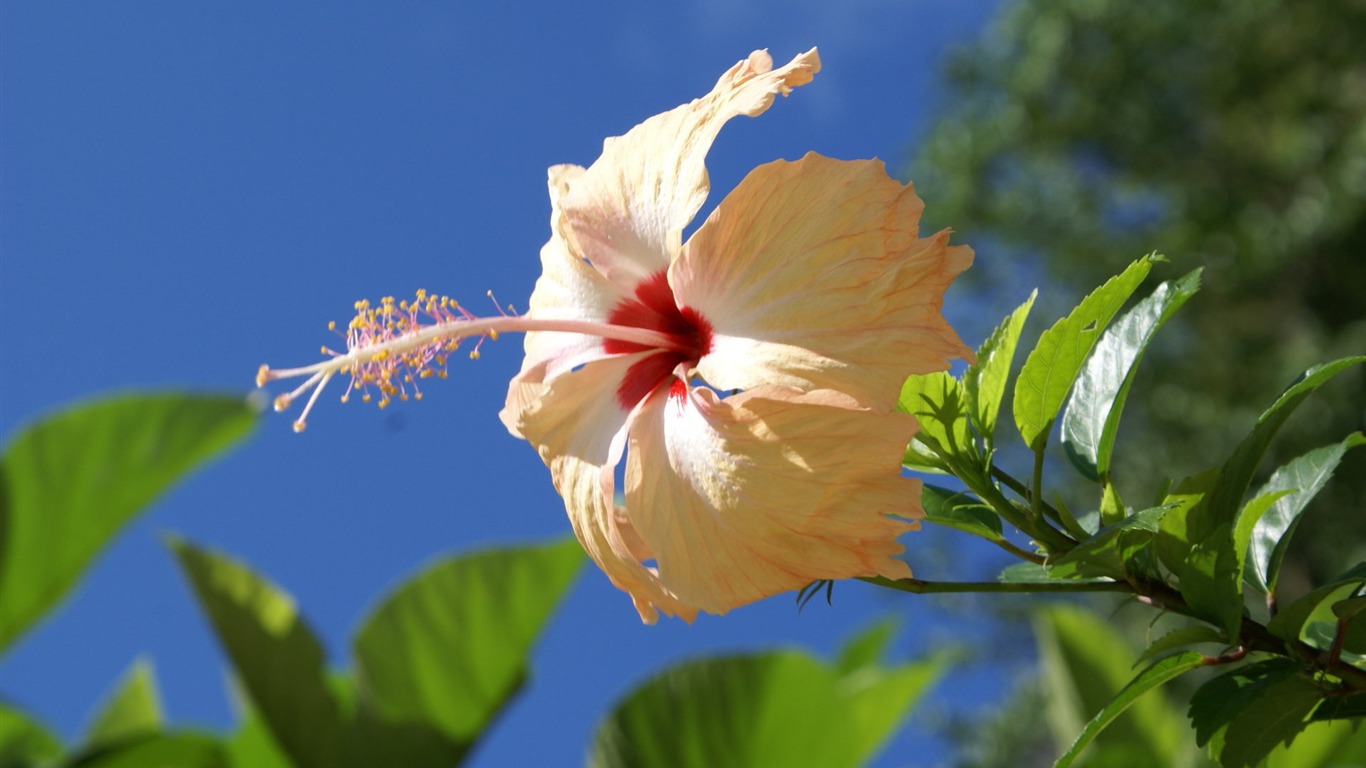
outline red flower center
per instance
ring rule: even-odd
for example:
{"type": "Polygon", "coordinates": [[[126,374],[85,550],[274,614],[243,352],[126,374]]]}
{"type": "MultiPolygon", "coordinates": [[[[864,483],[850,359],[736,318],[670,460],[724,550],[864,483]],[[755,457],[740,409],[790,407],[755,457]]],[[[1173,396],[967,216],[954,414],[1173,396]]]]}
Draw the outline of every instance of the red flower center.
{"type": "MultiPolygon", "coordinates": [[[[622,407],[629,410],[666,381],[680,363],[695,363],[712,348],[712,328],[709,322],[693,309],[677,306],[664,269],[639,283],[634,298],[620,301],[607,318],[608,324],[648,329],[673,336],[678,342],[675,348],[660,349],[633,364],[617,389],[617,398],[622,407]]],[[[612,339],[604,339],[604,350],[610,354],[628,354],[656,349],[643,344],[612,339]]]]}

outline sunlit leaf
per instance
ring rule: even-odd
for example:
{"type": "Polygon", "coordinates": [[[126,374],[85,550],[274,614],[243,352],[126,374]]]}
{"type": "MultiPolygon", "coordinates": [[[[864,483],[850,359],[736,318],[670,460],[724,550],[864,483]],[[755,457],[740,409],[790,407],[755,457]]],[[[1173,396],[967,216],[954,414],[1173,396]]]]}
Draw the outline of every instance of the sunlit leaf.
{"type": "Polygon", "coordinates": [[[1280,609],[1267,624],[1267,629],[1279,637],[1292,641],[1299,639],[1302,631],[1317,609],[1322,606],[1331,617],[1331,606],[1338,601],[1351,596],[1354,590],[1366,583],[1366,563],[1359,563],[1348,571],[1280,609]]]}
{"type": "Polygon", "coordinates": [[[86,735],[86,745],[94,745],[111,743],[134,736],[157,732],[162,726],[161,706],[151,665],[146,660],[138,660],[131,668],[118,687],[96,716],[86,735]]]}
{"type": "Polygon", "coordinates": [[[1213,622],[1225,632],[1232,642],[1239,638],[1245,602],[1242,589],[1245,558],[1256,524],[1272,505],[1290,492],[1283,490],[1266,494],[1253,499],[1238,512],[1234,525],[1223,525],[1192,548],[1180,573],[1180,591],[1196,614],[1213,622]]]}
{"type": "Polygon", "coordinates": [[[1118,717],[1148,692],[1172,679],[1202,666],[1203,655],[1196,652],[1185,652],[1158,661],[1143,670],[1135,677],[1098,713],[1089,721],[1068,750],[1055,764],[1054,768],[1065,768],[1071,765],[1087,746],[1118,717]]]}
{"type": "Polygon", "coordinates": [[[25,713],[0,702],[0,766],[24,766],[37,764],[60,755],[62,751],[62,744],[51,731],[25,713]]]}
{"type": "Polygon", "coordinates": [[[836,664],[837,669],[841,675],[848,675],[864,668],[877,666],[885,652],[896,630],[896,625],[891,619],[884,619],[873,624],[847,641],[843,646],[836,664]]]}
{"type": "Polygon", "coordinates": [[[865,764],[940,672],[941,662],[934,660],[881,669],[867,666],[845,675],[797,651],[779,651],[745,656],[710,658],[674,666],[637,688],[600,724],[589,763],[598,768],[786,768],[793,765],[856,766],[865,764]]]}
{"type": "Polygon", "coordinates": [[[927,522],[963,531],[993,541],[1000,541],[1002,537],[1002,524],[1000,518],[991,508],[965,492],[956,492],[926,483],[922,488],[921,499],[927,522]]]}
{"type": "Polygon", "coordinates": [[[1226,726],[1218,756],[1222,768],[1254,768],[1260,766],[1269,753],[1279,745],[1287,744],[1305,728],[1314,709],[1324,697],[1324,692],[1300,675],[1287,675],[1267,684],[1257,695],[1251,696],[1226,726]]]}
{"type": "Polygon", "coordinates": [[[1122,579],[1131,571],[1129,565],[1141,550],[1151,545],[1161,519],[1170,509],[1159,507],[1141,511],[1115,524],[1107,526],[1063,555],[1050,561],[1048,567],[1052,578],[1070,578],[1074,576],[1107,576],[1122,579]]]}
{"type": "Polygon", "coordinates": [[[1205,504],[1193,511],[1190,521],[1192,541],[1204,540],[1210,532],[1226,522],[1231,522],[1237,514],[1244,496],[1268,446],[1285,421],[1308,396],[1345,369],[1366,361],[1366,355],[1341,359],[1311,368],[1303,373],[1259,418],[1252,431],[1244,439],[1221,468],[1218,481],[1211,490],[1205,504]]]}
{"type": "Polygon", "coordinates": [[[584,559],[581,547],[572,539],[552,544],[458,556],[438,562],[388,596],[357,633],[355,648],[360,701],[391,721],[427,723],[458,744],[472,743],[521,686],[526,677],[531,647],[574,580],[584,559]]]}
{"type": "Polygon", "coordinates": [[[240,563],[175,538],[169,542],[179,561],[253,705],[279,746],[297,766],[341,766],[346,755],[341,710],[326,681],[324,652],[318,640],[300,616],[291,598],[240,563]]]}
{"type": "Polygon", "coordinates": [[[969,455],[972,444],[966,412],[966,395],[959,381],[946,372],[910,375],[903,384],[897,406],[898,411],[916,416],[920,426],[915,439],[938,448],[945,455],[969,455]]]}
{"type": "Polygon", "coordinates": [[[1278,469],[1258,492],[1259,496],[1276,491],[1294,491],[1291,495],[1279,499],[1259,522],[1252,535],[1249,554],[1251,567],[1246,570],[1248,581],[1264,592],[1274,591],[1289,540],[1305,507],[1330,479],[1344,454],[1352,448],[1366,443],[1366,438],[1360,433],[1354,433],[1341,442],[1311,451],[1287,463],[1278,469]]]}
{"type": "Polygon", "coordinates": [[[1037,295],[1037,289],[997,327],[977,351],[975,363],[968,368],[963,379],[968,401],[968,415],[980,433],[990,441],[993,435],[1002,399],[1009,379],[1011,366],[1022,330],[1037,295]]]}
{"type": "Polygon", "coordinates": [[[1154,258],[1146,255],[1086,297],[1073,311],[1042,334],[1037,345],[1027,358],[1016,382],[1012,406],[1017,427],[1027,446],[1036,451],[1046,442],[1050,430],[1083,364],[1105,327],[1150,271],[1154,258]]]}
{"type": "Polygon", "coordinates": [[[59,601],[118,530],[184,474],[248,435],[255,422],[255,412],[243,397],[169,394],[115,396],[68,408],[22,429],[9,443],[0,462],[0,651],[5,648],[59,601]]]}
{"type": "Polygon", "coordinates": [[[1067,456],[1082,473],[1096,481],[1108,476],[1111,456],[1124,404],[1142,355],[1158,330],[1199,289],[1200,273],[1198,269],[1176,280],[1162,283],[1154,292],[1117,320],[1100,338],[1077,379],[1063,416],[1061,438],[1067,456]]]}
{"type": "Polygon", "coordinates": [[[173,733],[153,733],[124,739],[108,744],[84,750],[63,763],[64,768],[229,768],[227,753],[217,738],[206,733],[177,732],[173,733]]]}
{"type": "Polygon", "coordinates": [[[1360,728],[1359,724],[1340,720],[1333,722],[1315,722],[1319,711],[1329,702],[1325,699],[1315,711],[1310,723],[1294,739],[1289,745],[1279,745],[1268,754],[1264,768],[1304,768],[1308,766],[1327,768],[1334,766],[1346,767],[1366,765],[1366,729],[1360,728]]]}

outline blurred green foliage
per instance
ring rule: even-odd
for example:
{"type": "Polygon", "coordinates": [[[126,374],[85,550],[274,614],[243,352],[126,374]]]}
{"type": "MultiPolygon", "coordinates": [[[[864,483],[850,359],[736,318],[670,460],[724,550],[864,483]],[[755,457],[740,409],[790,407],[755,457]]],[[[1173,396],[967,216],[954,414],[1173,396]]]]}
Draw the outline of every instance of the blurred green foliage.
{"type": "MultiPolygon", "coordinates": [[[[1159,248],[1181,267],[1206,266],[1206,290],[1164,344],[1156,347],[1145,378],[1161,368],[1163,384],[1122,438],[1138,461],[1117,482],[1149,495],[1162,480],[1157,464],[1197,469],[1217,462],[1254,416],[1262,398],[1314,362],[1366,350],[1366,44],[1366,3],[1356,0],[1304,3],[1291,0],[1192,0],[1180,3],[1133,3],[1122,0],[1039,0],[1008,4],[987,36],[949,61],[946,106],[913,160],[910,174],[929,201],[930,226],[952,226],[980,251],[973,277],[999,303],[992,318],[1023,298],[1020,264],[1043,262],[1053,276],[1077,286],[1093,286],[1141,253],[1159,248]]],[[[1345,513],[1366,499],[1366,458],[1356,456],[1341,474],[1347,478],[1318,503],[1343,514],[1307,516],[1298,562],[1319,579],[1331,574],[1347,559],[1346,544],[1366,534],[1366,515],[1345,513]]],[[[1363,425],[1360,394],[1366,390],[1366,377],[1357,371],[1352,381],[1291,425],[1280,459],[1363,425]]]]}

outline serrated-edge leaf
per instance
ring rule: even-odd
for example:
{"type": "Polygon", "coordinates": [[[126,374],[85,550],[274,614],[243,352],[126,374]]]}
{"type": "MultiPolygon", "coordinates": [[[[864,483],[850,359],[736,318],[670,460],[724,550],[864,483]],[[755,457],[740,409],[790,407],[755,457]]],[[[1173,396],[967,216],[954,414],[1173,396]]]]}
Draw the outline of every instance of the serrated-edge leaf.
{"type": "Polygon", "coordinates": [[[1267,686],[1265,690],[1242,706],[1237,715],[1228,723],[1218,760],[1224,768],[1255,768],[1278,744],[1289,743],[1308,724],[1310,716],[1324,696],[1323,692],[1303,677],[1296,675],[1287,675],[1267,686]]]}
{"type": "Polygon", "coordinates": [[[1248,702],[1258,695],[1260,690],[1279,680],[1296,673],[1296,663],[1284,657],[1280,657],[1238,666],[1201,684],[1190,699],[1187,715],[1195,732],[1196,744],[1201,747],[1211,743],[1248,702]]]}
{"type": "Polygon", "coordinates": [[[95,718],[87,731],[86,743],[91,746],[109,743],[130,737],[158,731],[163,724],[161,707],[151,663],[144,659],[138,659],[130,668],[95,718]]]}
{"type": "Polygon", "coordinates": [[[897,405],[897,410],[915,416],[920,426],[914,438],[927,447],[937,444],[944,455],[971,455],[972,438],[969,432],[964,391],[959,381],[946,372],[910,375],[903,383],[897,405]]]}
{"type": "Polygon", "coordinates": [[[977,351],[975,363],[968,368],[964,375],[964,385],[967,393],[969,417],[979,432],[991,443],[1000,407],[1010,375],[1010,370],[1022,330],[1037,296],[1037,289],[990,334],[977,351]]]}
{"type": "Polygon", "coordinates": [[[1154,507],[1134,514],[1117,523],[1103,527],[1094,535],[1078,544],[1071,550],[1046,564],[1052,578],[1069,578],[1074,575],[1093,576],[1099,575],[1124,578],[1127,570],[1125,564],[1156,535],[1162,517],[1170,511],[1170,507],[1154,507]],[[1140,540],[1139,544],[1128,543],[1136,537],[1140,540]]]}
{"type": "Polygon", "coordinates": [[[1204,655],[1191,651],[1159,660],[1142,671],[1120,691],[1110,703],[1090,720],[1068,750],[1054,763],[1054,768],[1066,768],[1071,765],[1086,747],[1110,724],[1144,694],[1172,679],[1202,666],[1204,655]]]}
{"type": "Polygon", "coordinates": [[[1346,586],[1366,584],[1366,563],[1358,563],[1343,574],[1282,608],[1266,625],[1268,630],[1279,637],[1293,642],[1299,638],[1305,624],[1319,604],[1329,599],[1336,590],[1346,586]]]}
{"type": "Polygon", "coordinates": [[[168,543],[179,559],[182,568],[256,710],[278,744],[299,766],[341,766],[347,764],[341,709],[327,680],[324,651],[319,640],[303,619],[290,596],[236,560],[170,536],[168,543]]]}
{"type": "Polygon", "coordinates": [[[990,508],[966,492],[957,492],[929,484],[923,484],[921,498],[926,521],[960,530],[996,542],[1003,538],[1003,528],[999,516],[990,508]]]}
{"type": "Polygon", "coordinates": [[[1084,298],[1078,306],[1042,334],[1036,346],[1027,357],[1016,383],[1012,408],[1017,428],[1030,450],[1039,450],[1046,441],[1049,432],[1087,356],[1097,342],[1105,327],[1150,271],[1153,262],[1151,256],[1144,256],[1084,298]]]}
{"type": "Polygon", "coordinates": [[[1144,352],[1157,332],[1199,288],[1201,270],[1197,269],[1176,280],[1161,283],[1152,293],[1119,318],[1102,335],[1078,375],[1062,419],[1061,440],[1066,454],[1076,468],[1089,478],[1098,481],[1108,477],[1111,456],[1125,401],[1144,352]]]}
{"type": "Polygon", "coordinates": [[[1148,645],[1135,663],[1135,667],[1140,663],[1165,656],[1172,652],[1190,645],[1206,643],[1225,643],[1224,635],[1212,627],[1205,625],[1197,625],[1172,630],[1148,645]]]}
{"type": "Polygon", "coordinates": [[[103,547],[138,514],[181,477],[249,434],[256,422],[256,412],[243,397],[164,393],[109,396],[65,408],[22,429],[9,443],[0,462],[0,652],[60,602],[103,547]]]}
{"type": "Polygon", "coordinates": [[[1308,452],[1288,462],[1277,469],[1257,493],[1258,496],[1279,490],[1292,490],[1293,494],[1277,501],[1258,523],[1253,532],[1249,553],[1252,567],[1247,572],[1249,582],[1264,592],[1274,591],[1282,561],[1296,522],[1307,505],[1327,483],[1348,450],[1366,443],[1366,438],[1358,431],[1338,443],[1327,445],[1308,452]]]}
{"type": "Polygon", "coordinates": [[[1266,450],[1284,422],[1307,397],[1342,371],[1366,361],[1366,355],[1343,358],[1309,368],[1289,387],[1278,398],[1272,406],[1262,413],[1253,429],[1240,443],[1220,469],[1219,478],[1207,497],[1207,503],[1192,513],[1190,524],[1193,536],[1197,539],[1204,539],[1206,533],[1231,520],[1236,516],[1243,498],[1266,450]]]}

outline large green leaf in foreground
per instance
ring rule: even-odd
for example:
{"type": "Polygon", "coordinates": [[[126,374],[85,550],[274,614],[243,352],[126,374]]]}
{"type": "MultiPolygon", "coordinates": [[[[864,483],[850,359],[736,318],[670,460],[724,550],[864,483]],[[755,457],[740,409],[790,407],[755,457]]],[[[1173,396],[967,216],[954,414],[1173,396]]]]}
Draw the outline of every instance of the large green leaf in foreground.
{"type": "Polygon", "coordinates": [[[4,649],[58,602],[111,537],[182,475],[246,436],[255,424],[255,413],[243,397],[172,394],[134,394],[102,399],[67,409],[25,428],[9,443],[0,462],[0,650],[4,649]]]}
{"type": "Polygon", "coordinates": [[[600,725],[589,764],[598,768],[784,768],[798,764],[837,768],[863,765],[877,750],[923,693],[938,679],[946,663],[938,658],[886,668],[868,662],[862,646],[877,644],[876,636],[855,640],[841,665],[828,665],[796,650],[699,660],[675,666],[638,688],[600,725]]]}

